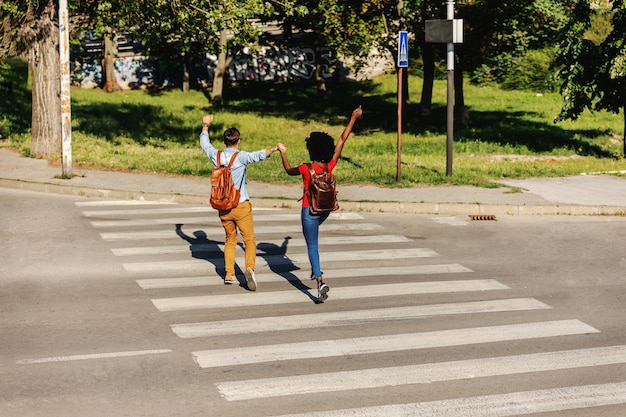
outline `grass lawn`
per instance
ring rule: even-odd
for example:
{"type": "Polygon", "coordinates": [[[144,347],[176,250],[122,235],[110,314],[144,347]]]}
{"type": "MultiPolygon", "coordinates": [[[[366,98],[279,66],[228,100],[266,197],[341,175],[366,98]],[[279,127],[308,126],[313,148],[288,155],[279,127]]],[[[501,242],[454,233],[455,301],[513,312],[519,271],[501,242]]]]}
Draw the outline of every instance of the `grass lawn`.
{"type": "MultiPolygon", "coordinates": [[[[480,88],[465,84],[465,101],[470,111],[471,123],[468,127],[454,127],[453,175],[446,176],[446,80],[435,82],[432,114],[427,117],[416,115],[421,91],[421,79],[410,76],[410,104],[402,133],[401,182],[396,182],[397,132],[396,75],[391,73],[368,82],[333,84],[325,97],[319,97],[313,85],[275,85],[249,84],[225,87],[223,108],[211,108],[209,95],[201,91],[182,92],[173,90],[152,92],[130,91],[109,94],[99,90],[72,89],[72,159],[74,167],[165,173],[174,175],[209,176],[213,168],[199,146],[198,139],[203,114],[212,113],[215,118],[209,134],[220,147],[223,129],[234,126],[242,132],[242,150],[257,150],[282,142],[286,144],[291,165],[309,160],[303,142],[310,131],[325,131],[338,138],[352,110],[360,104],[364,109],[346,146],[336,172],[340,184],[374,183],[385,186],[413,186],[450,184],[489,187],[496,179],[577,175],[583,172],[613,171],[626,170],[626,160],[622,158],[623,116],[604,112],[583,114],[579,120],[554,124],[553,120],[560,110],[562,99],[557,93],[538,94],[530,91],[506,91],[493,87],[480,88]]],[[[17,90],[14,84],[12,96],[0,94],[0,146],[15,148],[29,154],[30,92],[26,87],[17,90]]],[[[249,179],[270,182],[298,182],[299,178],[285,175],[278,156],[269,161],[249,166],[249,179]]]]}

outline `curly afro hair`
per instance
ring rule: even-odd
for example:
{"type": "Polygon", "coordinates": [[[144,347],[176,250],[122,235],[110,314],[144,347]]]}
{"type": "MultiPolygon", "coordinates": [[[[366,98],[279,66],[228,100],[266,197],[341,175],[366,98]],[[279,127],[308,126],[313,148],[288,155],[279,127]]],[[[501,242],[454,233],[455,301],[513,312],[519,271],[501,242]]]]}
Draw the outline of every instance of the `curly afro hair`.
{"type": "Polygon", "coordinates": [[[307,149],[311,160],[321,162],[331,162],[335,148],[334,139],[329,134],[322,132],[312,132],[305,140],[307,149]]]}

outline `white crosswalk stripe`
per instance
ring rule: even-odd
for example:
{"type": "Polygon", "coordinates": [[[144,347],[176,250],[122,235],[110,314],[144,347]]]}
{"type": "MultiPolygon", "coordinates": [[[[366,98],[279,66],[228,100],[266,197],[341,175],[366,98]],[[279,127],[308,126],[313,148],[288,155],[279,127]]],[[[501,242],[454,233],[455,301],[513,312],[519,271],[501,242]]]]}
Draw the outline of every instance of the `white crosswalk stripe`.
{"type": "Polygon", "coordinates": [[[332,392],[416,384],[428,384],[436,382],[536,372],[540,372],[626,363],[626,345],[605,347],[498,357],[464,360],[458,361],[361,370],[260,379],[242,381],[222,382],[217,384],[218,389],[225,399],[232,401],[293,395],[300,395],[324,392],[332,392]]]}
{"type": "MultiPolygon", "coordinates": [[[[297,314],[275,314],[267,311],[283,311],[290,303],[301,309],[317,301],[317,290],[309,277],[310,266],[297,210],[255,209],[255,233],[257,237],[257,281],[262,284],[256,293],[225,285],[217,271],[223,268],[223,231],[216,212],[209,207],[182,206],[168,202],[89,201],[76,203],[104,241],[111,243],[113,255],[124,259],[123,267],[140,288],[151,292],[151,302],[158,312],[170,312],[177,322],[168,325],[180,341],[194,342],[190,355],[200,369],[238,367],[235,379],[217,371],[206,374],[225,403],[269,400],[281,397],[295,401],[313,395],[349,396],[355,390],[391,390],[397,387],[539,373],[626,365],[626,345],[581,347],[565,350],[512,354],[509,348],[498,356],[498,344],[582,335],[595,336],[602,330],[570,316],[551,315],[540,318],[554,307],[532,297],[520,295],[500,281],[477,276],[475,271],[457,263],[440,262],[443,254],[401,234],[387,234],[380,224],[368,222],[366,216],[356,213],[334,212],[321,229],[320,250],[328,277],[333,279],[328,308],[297,314]],[[302,360],[390,354],[403,356],[403,366],[351,368],[349,362],[337,372],[302,372],[298,365],[302,360]],[[402,328],[403,321],[442,320],[459,318],[461,324],[429,331],[396,333],[359,337],[332,337],[360,327],[393,324],[392,328],[402,328]],[[491,357],[467,357],[452,361],[415,363],[415,350],[450,349],[490,343],[491,357]],[[264,312],[253,317],[224,319],[219,311],[230,308],[264,312]],[[280,332],[280,344],[252,343],[247,340],[263,340],[271,332],[280,332]],[[377,307],[363,308],[366,299],[385,302],[377,307]],[[248,370],[257,366],[267,370],[262,378],[248,370]],[[415,303],[401,305],[392,301],[400,296],[404,303],[414,295],[415,303]],[[241,342],[236,345],[219,344],[220,338],[241,342]],[[441,301],[425,302],[430,294],[445,298],[441,301]],[[484,323],[478,322],[486,313],[496,320],[484,323]],[[359,307],[342,308],[342,301],[364,301],[348,304],[359,307]],[[320,329],[329,329],[328,336],[319,341],[320,329]],[[302,330],[311,330],[319,336],[309,339],[302,330]],[[396,277],[372,285],[376,277],[396,277]],[[266,372],[277,362],[280,373],[266,372]],[[516,321],[502,323],[506,318],[516,317],[516,321]],[[426,276],[441,275],[426,282],[426,276]],[[255,335],[259,338],[245,339],[245,335],[255,335]]],[[[608,381],[604,384],[572,386],[445,399],[304,412],[279,417],[412,416],[445,417],[497,417],[581,409],[598,407],[626,405],[626,382],[608,381]]],[[[443,216],[423,217],[444,227],[472,226],[465,219],[443,216]]],[[[238,260],[243,254],[242,247],[237,247],[238,260]]]]}
{"type": "MultiPolygon", "coordinates": [[[[429,258],[441,256],[429,248],[404,248],[406,249],[349,251],[333,252],[324,253],[324,262],[331,262],[362,261],[381,260],[388,260],[418,258],[429,258]]],[[[200,273],[209,269],[207,261],[220,264],[222,257],[210,259],[195,259],[175,261],[166,261],[144,262],[124,263],[124,268],[129,272],[186,271],[196,271],[200,273]]],[[[303,265],[308,263],[308,256],[305,252],[286,256],[284,255],[265,255],[257,261],[257,267],[263,265],[275,267],[281,265],[301,264],[303,265]]]]}
{"type": "MultiPolygon", "coordinates": [[[[102,239],[106,241],[145,240],[180,239],[173,227],[169,229],[126,232],[104,232],[100,234],[102,239]]],[[[325,224],[323,229],[327,232],[342,231],[340,232],[355,231],[374,231],[382,229],[381,225],[369,223],[343,223],[341,224],[325,224]]],[[[266,234],[282,234],[286,233],[290,234],[301,233],[301,226],[297,224],[291,224],[289,225],[255,226],[255,233],[259,235],[266,234]]],[[[220,225],[213,227],[206,227],[202,230],[206,236],[218,236],[223,239],[224,231],[220,225]]]]}
{"type": "Polygon", "coordinates": [[[503,341],[560,336],[578,334],[587,334],[600,332],[594,328],[577,320],[561,320],[533,323],[527,323],[476,328],[448,330],[344,339],[289,343],[274,345],[209,350],[193,352],[194,359],[201,368],[228,366],[257,363],[352,355],[410,350],[449,346],[454,346],[503,341]]]}
{"type": "Polygon", "coordinates": [[[494,312],[551,309],[548,305],[531,298],[493,300],[458,303],[414,306],[324,313],[313,313],[302,315],[298,315],[206,322],[183,324],[175,324],[171,326],[175,334],[182,338],[207,337],[237,334],[246,334],[273,331],[280,331],[323,327],[342,326],[392,320],[401,320],[422,318],[436,316],[460,314],[470,314],[494,312]]]}
{"type": "MultiPolygon", "coordinates": [[[[194,253],[208,253],[218,251],[223,252],[224,244],[221,242],[213,244],[207,243],[195,243],[191,246],[179,245],[137,247],[113,248],[112,252],[117,256],[161,255],[164,254],[189,253],[191,251],[194,253]]],[[[335,245],[342,246],[364,244],[370,243],[364,237],[358,236],[346,236],[320,237],[319,243],[322,247],[335,245]]],[[[302,248],[306,247],[306,241],[302,238],[291,238],[285,241],[285,239],[279,240],[264,239],[257,243],[258,250],[262,250],[266,247],[270,246],[268,251],[275,248],[280,249],[284,243],[290,248],[302,248]]],[[[399,235],[376,235],[377,244],[402,243],[407,243],[412,241],[412,239],[399,235]]],[[[239,246],[237,251],[244,252],[239,246]]],[[[262,256],[262,251],[257,253],[262,256]]]]}
{"type": "MultiPolygon", "coordinates": [[[[186,217],[154,218],[129,219],[119,220],[97,220],[91,221],[92,226],[98,228],[131,227],[136,227],[156,225],[171,225],[180,224],[191,225],[219,225],[220,221],[214,212],[202,217],[186,217]]],[[[300,222],[300,214],[271,214],[261,215],[255,214],[254,218],[256,223],[285,221],[300,222]]],[[[362,216],[355,213],[342,213],[340,214],[333,214],[329,216],[329,220],[363,220],[362,216]]]]}
{"type": "Polygon", "coordinates": [[[421,403],[399,404],[328,411],[283,415],[275,417],[430,417],[498,417],[515,416],[554,411],[562,411],[621,404],[626,404],[626,382],[589,385],[492,395],[425,402],[421,403]]]}
{"type": "MultiPolygon", "coordinates": [[[[332,269],[332,278],[363,277],[379,276],[384,275],[389,276],[412,275],[452,274],[473,272],[470,269],[458,264],[430,264],[426,265],[406,266],[394,266],[374,268],[332,269]]],[[[141,279],[136,280],[139,286],[144,289],[175,288],[192,287],[216,285],[223,285],[222,279],[214,276],[202,276],[198,277],[163,278],[141,279]]],[[[307,272],[300,270],[281,273],[257,273],[256,276],[258,282],[308,281],[309,277],[307,272]]]]}
{"type": "MultiPolygon", "coordinates": [[[[446,293],[499,290],[509,289],[510,288],[493,280],[467,280],[463,281],[450,281],[416,282],[345,287],[332,287],[333,299],[340,300],[358,299],[380,297],[387,297],[396,295],[446,293]]],[[[239,294],[196,296],[153,299],[152,301],[156,308],[161,311],[204,309],[269,305],[304,302],[309,302],[313,299],[317,299],[316,290],[306,293],[290,290],[292,291],[277,291],[252,294],[239,294]]]]}
{"type": "Polygon", "coordinates": [[[135,216],[140,217],[146,215],[165,215],[174,214],[178,215],[194,213],[204,213],[208,216],[215,216],[218,214],[209,207],[197,206],[182,206],[176,205],[175,207],[161,208],[156,208],[152,207],[148,208],[119,209],[107,210],[86,210],[82,212],[84,216],[89,218],[93,217],[116,218],[124,218],[128,216],[135,216]]]}
{"type": "Polygon", "coordinates": [[[95,200],[91,201],[79,201],[74,203],[78,207],[101,207],[124,206],[143,206],[166,205],[176,205],[177,203],[171,201],[167,201],[137,200],[95,200]]]}

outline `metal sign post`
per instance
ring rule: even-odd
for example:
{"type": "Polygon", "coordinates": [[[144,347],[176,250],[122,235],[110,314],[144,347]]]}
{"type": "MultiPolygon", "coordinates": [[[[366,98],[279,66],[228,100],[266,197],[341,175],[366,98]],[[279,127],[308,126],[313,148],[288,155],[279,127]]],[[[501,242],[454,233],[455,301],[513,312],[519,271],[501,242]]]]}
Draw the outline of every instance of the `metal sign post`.
{"type": "Polygon", "coordinates": [[[454,108],[454,43],[463,43],[463,19],[454,19],[454,0],[447,0],[447,20],[427,20],[425,26],[425,41],[428,43],[447,43],[447,121],[446,162],[446,176],[452,176],[453,146],[454,108]]]}
{"type": "Polygon", "coordinates": [[[397,61],[398,71],[397,75],[398,79],[397,90],[397,169],[396,178],[397,182],[401,182],[401,147],[402,125],[402,118],[403,96],[402,97],[403,86],[402,82],[403,78],[403,69],[408,67],[408,32],[400,30],[398,38],[398,57],[397,61]]]}
{"type": "MultiPolygon", "coordinates": [[[[447,45],[447,120],[446,163],[446,176],[452,176],[453,152],[454,107],[454,42],[448,42],[447,45]]],[[[450,0],[447,3],[447,19],[452,22],[454,18],[454,1],[450,0]]]]}

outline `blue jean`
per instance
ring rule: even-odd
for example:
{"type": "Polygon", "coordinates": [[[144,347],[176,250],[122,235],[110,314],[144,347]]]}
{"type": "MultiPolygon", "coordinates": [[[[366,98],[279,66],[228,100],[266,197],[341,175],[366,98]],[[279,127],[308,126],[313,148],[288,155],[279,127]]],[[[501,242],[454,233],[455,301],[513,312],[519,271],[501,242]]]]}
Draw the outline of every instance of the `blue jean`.
{"type": "Polygon", "coordinates": [[[314,215],[310,214],[309,207],[304,207],[301,211],[301,218],[302,228],[307,247],[308,255],[311,266],[313,277],[322,277],[319,253],[318,234],[319,236],[319,227],[328,217],[330,213],[326,213],[318,215],[314,215]]]}

